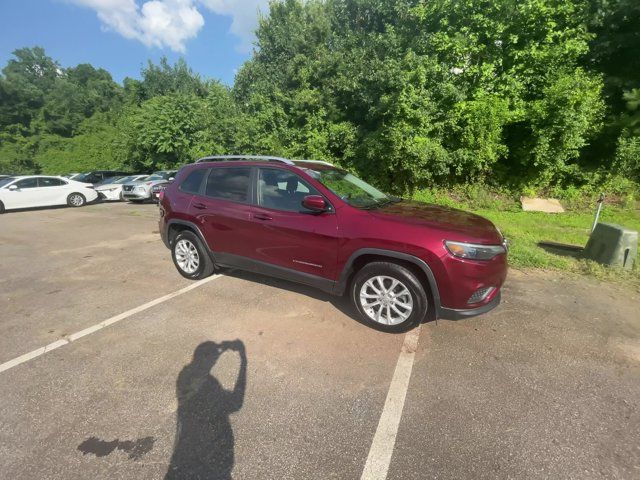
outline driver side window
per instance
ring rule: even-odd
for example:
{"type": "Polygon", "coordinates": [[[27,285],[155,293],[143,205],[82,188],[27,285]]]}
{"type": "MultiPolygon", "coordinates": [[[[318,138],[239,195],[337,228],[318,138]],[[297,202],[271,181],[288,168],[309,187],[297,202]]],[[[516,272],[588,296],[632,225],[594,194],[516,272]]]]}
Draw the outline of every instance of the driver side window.
{"type": "Polygon", "coordinates": [[[263,207],[278,210],[299,212],[305,209],[301,204],[305,196],[310,195],[321,195],[318,191],[295,174],[287,170],[268,168],[260,168],[259,172],[257,190],[257,200],[259,205],[263,207]]]}

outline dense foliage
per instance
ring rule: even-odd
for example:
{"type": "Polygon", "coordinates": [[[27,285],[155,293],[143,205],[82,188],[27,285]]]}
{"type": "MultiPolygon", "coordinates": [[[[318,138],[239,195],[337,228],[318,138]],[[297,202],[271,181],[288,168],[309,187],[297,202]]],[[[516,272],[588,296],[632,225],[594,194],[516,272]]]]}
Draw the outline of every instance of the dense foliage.
{"type": "Polygon", "coordinates": [[[258,153],[329,160],[358,172],[386,190],[402,193],[431,185],[481,181],[527,189],[573,186],[609,180],[616,173],[640,182],[640,3],[635,0],[284,0],[272,2],[269,16],[260,20],[254,54],[241,68],[232,89],[194,74],[184,62],[149,64],[141,73],[141,80],[125,79],[123,87],[114,82],[108,72],[85,65],[64,69],[38,48],[16,50],[0,77],[0,171],[40,171],[57,173],[115,166],[139,170],[176,166],[204,154],[233,152],[258,153]]]}

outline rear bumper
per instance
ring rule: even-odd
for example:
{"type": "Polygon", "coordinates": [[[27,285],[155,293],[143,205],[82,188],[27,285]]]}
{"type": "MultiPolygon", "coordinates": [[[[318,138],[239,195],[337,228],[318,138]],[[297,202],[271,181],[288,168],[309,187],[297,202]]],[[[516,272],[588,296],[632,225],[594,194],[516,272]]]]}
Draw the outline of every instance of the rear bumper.
{"type": "Polygon", "coordinates": [[[438,318],[452,320],[459,320],[476,316],[489,312],[499,305],[501,300],[501,293],[499,290],[491,300],[487,303],[478,307],[469,309],[459,309],[440,307],[438,315],[438,318]]]}
{"type": "Polygon", "coordinates": [[[97,191],[91,189],[87,189],[85,192],[79,191],[84,195],[87,202],[92,202],[98,199],[99,197],[98,192],[95,192],[97,191]]]}
{"type": "Polygon", "coordinates": [[[161,217],[158,225],[161,238],[165,246],[169,249],[171,249],[171,247],[168,236],[168,227],[164,218],[165,217],[161,217]]]}

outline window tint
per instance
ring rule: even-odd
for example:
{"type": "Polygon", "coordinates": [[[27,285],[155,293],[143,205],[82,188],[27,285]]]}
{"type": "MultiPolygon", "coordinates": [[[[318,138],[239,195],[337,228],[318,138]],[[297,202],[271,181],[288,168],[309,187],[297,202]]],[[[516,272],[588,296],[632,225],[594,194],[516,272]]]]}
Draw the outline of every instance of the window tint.
{"type": "Polygon", "coordinates": [[[66,183],[59,179],[53,178],[52,178],[43,177],[39,178],[39,187],[48,187],[65,185],[66,183]]]}
{"type": "Polygon", "coordinates": [[[38,185],[38,181],[37,177],[33,177],[35,178],[30,178],[24,179],[16,183],[16,184],[19,189],[36,188],[38,185]]]}
{"type": "Polygon", "coordinates": [[[181,190],[185,192],[195,194],[199,193],[201,184],[204,177],[208,170],[200,168],[191,172],[187,177],[182,183],[179,188],[181,190]]]}
{"type": "Polygon", "coordinates": [[[87,183],[96,183],[101,180],[101,176],[98,176],[98,174],[90,172],[91,173],[86,173],[79,176],[74,179],[80,182],[87,183]]]}
{"type": "Polygon", "coordinates": [[[299,177],[290,171],[277,169],[260,169],[258,183],[258,204],[264,207],[280,210],[291,211],[300,211],[305,209],[301,204],[305,196],[310,195],[320,195],[319,192],[299,177]]]}
{"type": "Polygon", "coordinates": [[[0,188],[5,186],[6,185],[7,185],[15,180],[15,178],[11,177],[8,177],[0,179],[0,188]]]}
{"type": "Polygon", "coordinates": [[[211,197],[240,202],[247,202],[250,182],[250,167],[237,167],[235,168],[212,168],[207,179],[206,191],[206,195],[211,197]]]}

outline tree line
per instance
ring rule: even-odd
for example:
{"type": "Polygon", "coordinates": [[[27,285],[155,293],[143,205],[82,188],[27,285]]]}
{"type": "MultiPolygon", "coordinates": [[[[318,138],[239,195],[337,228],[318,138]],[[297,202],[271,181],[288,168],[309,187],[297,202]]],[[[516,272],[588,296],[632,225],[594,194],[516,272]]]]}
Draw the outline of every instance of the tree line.
{"type": "Polygon", "coordinates": [[[148,63],[139,80],[128,78],[120,86],[107,71],[85,64],[65,69],[38,47],[17,49],[0,75],[0,173],[58,173],[115,167],[139,171],[176,167],[205,155],[227,153],[265,154],[327,160],[358,173],[390,192],[404,193],[428,186],[480,181],[515,188],[578,186],[614,178],[640,181],[640,29],[640,2],[635,0],[273,0],[268,15],[260,19],[253,55],[240,69],[231,87],[195,74],[184,61],[148,63]]]}

